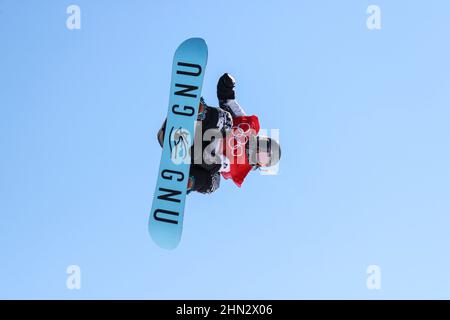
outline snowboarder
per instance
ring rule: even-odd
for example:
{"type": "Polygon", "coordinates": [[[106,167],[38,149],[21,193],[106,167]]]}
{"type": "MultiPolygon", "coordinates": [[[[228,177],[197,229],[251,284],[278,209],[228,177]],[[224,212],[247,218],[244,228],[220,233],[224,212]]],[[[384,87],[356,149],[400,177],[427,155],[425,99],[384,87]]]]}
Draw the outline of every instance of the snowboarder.
{"type": "MultiPolygon", "coordinates": [[[[219,188],[221,176],[227,179],[232,179],[237,186],[241,186],[245,178],[251,170],[256,170],[262,167],[267,167],[277,164],[281,155],[280,145],[274,140],[268,137],[258,136],[259,128],[259,121],[256,115],[248,116],[238,103],[235,96],[235,80],[230,74],[226,73],[220,77],[217,86],[217,95],[219,103],[219,108],[208,106],[202,97],[200,102],[193,148],[191,148],[191,163],[189,175],[188,192],[196,191],[205,194],[211,193],[219,188]],[[196,152],[196,148],[200,148],[200,152],[196,152]],[[207,135],[212,137],[205,139],[207,135]]],[[[157,135],[161,147],[163,144],[166,122],[165,120],[157,135]]]]}

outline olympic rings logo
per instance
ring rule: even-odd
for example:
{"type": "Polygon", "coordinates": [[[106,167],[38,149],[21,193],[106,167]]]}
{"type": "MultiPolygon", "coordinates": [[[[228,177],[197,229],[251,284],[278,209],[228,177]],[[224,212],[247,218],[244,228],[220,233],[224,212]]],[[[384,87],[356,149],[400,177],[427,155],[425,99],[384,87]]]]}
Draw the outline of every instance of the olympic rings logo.
{"type": "Polygon", "coordinates": [[[232,155],[236,157],[240,157],[244,154],[245,148],[245,146],[249,139],[249,136],[251,129],[250,125],[247,123],[242,123],[235,126],[232,129],[231,134],[233,138],[228,140],[228,146],[232,151],[232,155]]]}

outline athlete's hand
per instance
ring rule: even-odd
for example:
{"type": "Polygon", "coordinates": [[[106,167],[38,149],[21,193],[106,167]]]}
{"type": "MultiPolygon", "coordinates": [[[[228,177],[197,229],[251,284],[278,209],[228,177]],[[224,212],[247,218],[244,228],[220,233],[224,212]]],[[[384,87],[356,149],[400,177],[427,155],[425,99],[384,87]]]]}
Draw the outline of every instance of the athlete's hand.
{"type": "Polygon", "coordinates": [[[235,93],[234,89],[235,85],[235,80],[230,74],[226,73],[225,74],[221,76],[218,82],[217,87],[217,96],[219,100],[220,101],[232,99],[235,99],[235,93]]]}

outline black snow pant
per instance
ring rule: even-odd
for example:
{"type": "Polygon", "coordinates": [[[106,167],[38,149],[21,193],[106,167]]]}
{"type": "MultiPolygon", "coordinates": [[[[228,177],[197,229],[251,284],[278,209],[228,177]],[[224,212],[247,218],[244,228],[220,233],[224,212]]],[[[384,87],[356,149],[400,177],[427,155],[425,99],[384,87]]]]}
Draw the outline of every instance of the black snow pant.
{"type": "MultiPolygon", "coordinates": [[[[195,143],[202,143],[201,154],[194,153],[195,145],[191,147],[191,159],[192,163],[190,167],[188,190],[188,192],[196,191],[205,194],[211,193],[218,189],[220,185],[220,173],[221,163],[217,161],[214,163],[204,161],[203,156],[203,151],[210,143],[210,141],[203,141],[202,137],[205,132],[210,129],[221,131],[216,134],[225,135],[226,130],[232,127],[232,119],[229,113],[219,108],[210,107],[206,105],[203,99],[201,99],[197,120],[201,123],[201,131],[196,129],[195,143]],[[198,137],[199,133],[202,136],[198,137]]],[[[163,145],[164,135],[166,126],[166,120],[159,131],[157,137],[162,148],[163,145]]]]}

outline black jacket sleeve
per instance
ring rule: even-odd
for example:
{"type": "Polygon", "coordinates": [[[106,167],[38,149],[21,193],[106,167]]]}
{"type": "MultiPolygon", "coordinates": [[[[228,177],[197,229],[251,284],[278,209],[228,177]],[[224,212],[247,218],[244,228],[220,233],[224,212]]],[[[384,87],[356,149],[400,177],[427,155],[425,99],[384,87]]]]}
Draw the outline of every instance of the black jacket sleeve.
{"type": "Polygon", "coordinates": [[[205,170],[200,166],[196,165],[191,165],[190,170],[190,179],[192,179],[193,184],[191,188],[190,188],[188,192],[194,191],[205,194],[209,194],[215,191],[219,188],[220,184],[220,175],[219,171],[213,172],[205,170]]]}

